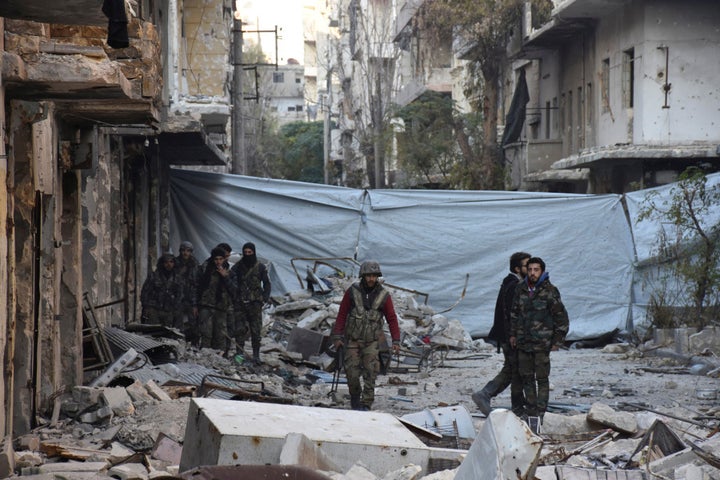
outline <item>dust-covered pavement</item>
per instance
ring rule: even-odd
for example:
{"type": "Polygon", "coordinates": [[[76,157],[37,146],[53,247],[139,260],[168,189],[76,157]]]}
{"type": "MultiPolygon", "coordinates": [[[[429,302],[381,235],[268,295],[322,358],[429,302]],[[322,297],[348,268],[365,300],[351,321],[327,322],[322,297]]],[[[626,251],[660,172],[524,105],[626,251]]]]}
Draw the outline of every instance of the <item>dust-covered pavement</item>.
{"type": "MultiPolygon", "coordinates": [[[[720,389],[720,380],[706,375],[711,366],[693,367],[687,364],[688,359],[677,356],[659,356],[657,351],[643,353],[639,350],[625,345],[611,346],[601,349],[571,349],[551,352],[550,403],[553,411],[581,411],[595,402],[602,402],[619,409],[627,408],[624,404],[640,404],[652,409],[672,409],[676,415],[686,415],[690,418],[717,406],[717,400],[698,398],[697,393],[720,389]]],[[[488,345],[479,351],[484,355],[474,355],[470,352],[450,352],[441,365],[426,372],[380,377],[380,392],[376,399],[375,408],[397,414],[443,405],[463,404],[472,414],[478,412],[470,397],[472,392],[483,387],[502,368],[503,356],[488,345]],[[390,377],[397,377],[408,382],[417,382],[418,386],[407,386],[405,391],[413,394],[404,396],[413,402],[391,400],[392,396],[398,396],[398,387],[387,384],[390,377]]],[[[494,408],[511,406],[509,387],[491,402],[494,408]]],[[[705,364],[710,365],[720,362],[717,358],[708,358],[705,364]]]]}
{"type": "MultiPolygon", "coordinates": [[[[636,404],[647,409],[663,411],[682,418],[692,419],[699,416],[720,416],[717,399],[698,398],[698,391],[706,398],[708,391],[720,390],[720,379],[706,375],[714,359],[708,359],[703,369],[687,364],[687,359],[680,357],[649,355],[629,346],[611,346],[601,349],[560,350],[551,354],[550,397],[551,411],[570,415],[586,411],[594,402],[602,402],[618,410],[637,410],[636,404]]],[[[442,358],[435,358],[435,365],[417,372],[391,373],[378,378],[376,399],[373,409],[400,416],[408,413],[450,405],[462,405],[481,422],[482,417],[470,397],[473,391],[483,387],[501,368],[503,358],[490,344],[476,350],[451,351],[442,358]]],[[[185,424],[189,399],[181,398],[170,403],[149,404],[137,410],[137,422],[149,429],[155,424],[173,424],[178,434],[185,424]]],[[[337,403],[324,393],[331,387],[326,384],[320,388],[316,385],[296,385],[287,389],[282,395],[293,396],[296,404],[337,408],[349,408],[349,402],[340,394],[337,403]]],[[[510,408],[510,393],[508,388],[492,401],[493,408],[510,408]]],[[[258,378],[269,379],[278,373],[276,369],[265,366],[254,371],[258,378]]],[[[248,376],[247,370],[239,369],[237,374],[248,376]]],[[[239,405],[238,416],[243,414],[239,405]]]]}

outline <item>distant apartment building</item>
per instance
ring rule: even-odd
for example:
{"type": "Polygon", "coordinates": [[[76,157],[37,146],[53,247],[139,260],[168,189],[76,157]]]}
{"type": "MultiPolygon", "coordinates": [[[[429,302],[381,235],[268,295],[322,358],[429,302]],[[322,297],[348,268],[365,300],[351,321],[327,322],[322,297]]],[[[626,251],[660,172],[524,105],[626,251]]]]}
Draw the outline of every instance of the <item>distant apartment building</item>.
{"type": "MultiPolygon", "coordinates": [[[[672,182],[688,165],[700,166],[711,172],[720,169],[720,85],[716,80],[720,75],[717,47],[720,42],[720,9],[717,0],[619,0],[611,2],[584,0],[557,1],[550,21],[535,31],[525,31],[525,36],[511,50],[511,80],[518,80],[520,70],[525,70],[530,100],[527,105],[524,133],[518,142],[505,146],[505,154],[512,173],[508,187],[513,189],[603,193],[618,193],[672,182]]],[[[509,105],[512,89],[508,89],[505,106],[509,105]]]]}
{"type": "Polygon", "coordinates": [[[267,103],[272,115],[277,118],[279,125],[297,121],[307,121],[309,112],[305,99],[305,68],[295,60],[291,59],[287,65],[281,65],[276,68],[264,68],[260,74],[261,83],[259,93],[267,103]]]}

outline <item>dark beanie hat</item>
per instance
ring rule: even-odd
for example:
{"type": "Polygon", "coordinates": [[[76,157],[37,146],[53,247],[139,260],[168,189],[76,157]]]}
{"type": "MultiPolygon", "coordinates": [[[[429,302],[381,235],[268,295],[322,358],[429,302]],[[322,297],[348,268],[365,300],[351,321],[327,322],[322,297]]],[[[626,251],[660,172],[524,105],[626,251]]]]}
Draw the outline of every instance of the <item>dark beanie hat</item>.
{"type": "Polygon", "coordinates": [[[227,252],[223,249],[219,247],[216,247],[212,249],[211,254],[211,258],[220,257],[225,257],[226,253],[227,252]]]}
{"type": "Polygon", "coordinates": [[[250,242],[248,242],[244,244],[242,248],[243,252],[246,249],[251,249],[254,253],[256,252],[256,248],[254,243],[250,242]]]}

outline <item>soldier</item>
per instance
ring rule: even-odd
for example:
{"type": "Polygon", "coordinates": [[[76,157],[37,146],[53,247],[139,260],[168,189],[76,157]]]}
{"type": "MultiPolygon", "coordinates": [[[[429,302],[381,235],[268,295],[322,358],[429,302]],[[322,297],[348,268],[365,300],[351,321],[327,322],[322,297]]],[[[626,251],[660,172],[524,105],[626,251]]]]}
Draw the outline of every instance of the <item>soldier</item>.
{"type": "Polygon", "coordinates": [[[549,394],[550,352],[558,350],[563,343],[569,329],[568,314],[561,300],[559,290],[549,282],[549,274],[545,270],[545,263],[540,257],[531,257],[527,264],[527,278],[517,286],[511,311],[510,346],[518,349],[518,370],[523,384],[526,412],[529,417],[539,417],[540,424],[547,409],[549,394]]]}
{"type": "Polygon", "coordinates": [[[337,350],[345,345],[345,368],[351,400],[351,408],[355,410],[370,410],[374,400],[375,381],[380,368],[379,359],[379,338],[383,333],[383,317],[387,320],[392,339],[392,351],[398,353],[400,346],[400,331],[391,296],[378,279],[382,276],[379,263],[375,261],[365,261],[360,268],[360,281],[353,284],[344,294],[332,333],[332,339],[337,350]],[[361,388],[360,379],[362,375],[364,384],[361,388]]]}
{"type": "Polygon", "coordinates": [[[499,394],[509,386],[511,387],[511,400],[512,410],[517,416],[522,416],[524,409],[523,387],[517,368],[517,349],[511,348],[509,343],[510,323],[510,311],[517,285],[522,281],[527,273],[527,264],[531,256],[528,252],[517,252],[510,255],[510,273],[503,279],[496,302],[494,316],[494,323],[487,338],[496,342],[498,352],[502,351],[504,358],[504,363],[500,372],[479,391],[473,393],[472,398],[482,413],[487,416],[491,409],[491,399],[499,394]]]}
{"type": "Polygon", "coordinates": [[[184,290],[182,310],[184,333],[188,342],[195,345],[199,339],[198,322],[197,293],[197,283],[200,266],[198,261],[193,254],[194,247],[190,241],[184,241],[180,243],[179,254],[175,259],[175,269],[183,284],[183,290],[184,290]]]}
{"type": "Polygon", "coordinates": [[[180,314],[183,300],[183,291],[181,279],[177,275],[174,269],[175,265],[174,255],[170,252],[165,252],[158,261],[155,271],[148,275],[143,285],[141,292],[142,316],[142,323],[155,324],[160,324],[168,327],[181,328],[182,318],[180,314]]]}
{"type": "Polygon", "coordinates": [[[260,364],[260,354],[262,319],[262,307],[270,301],[271,285],[266,266],[257,260],[255,244],[248,242],[242,248],[243,255],[241,260],[233,265],[231,269],[230,280],[235,291],[234,308],[234,324],[233,333],[236,343],[237,353],[242,353],[249,329],[253,353],[253,361],[256,365],[260,364]]]}
{"type": "Polygon", "coordinates": [[[222,350],[226,348],[227,334],[227,318],[232,305],[233,290],[229,280],[229,271],[226,260],[225,250],[216,247],[212,250],[210,260],[201,272],[198,284],[197,303],[199,310],[200,348],[207,347],[222,350]]]}

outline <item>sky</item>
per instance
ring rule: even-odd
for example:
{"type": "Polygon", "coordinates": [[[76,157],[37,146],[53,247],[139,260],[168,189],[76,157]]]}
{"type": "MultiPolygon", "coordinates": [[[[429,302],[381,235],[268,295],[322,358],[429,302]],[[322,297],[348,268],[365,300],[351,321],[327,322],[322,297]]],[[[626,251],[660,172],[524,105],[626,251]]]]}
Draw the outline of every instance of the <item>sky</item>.
{"type": "MultiPolygon", "coordinates": [[[[273,30],[277,24],[280,38],[278,42],[279,64],[283,65],[287,63],[288,58],[294,58],[303,64],[303,27],[302,23],[303,9],[303,1],[299,0],[237,0],[238,8],[244,23],[244,38],[248,41],[257,41],[258,34],[247,32],[253,30],[273,30]]],[[[260,40],[263,50],[272,59],[275,54],[274,33],[260,33],[260,40]]]]}

